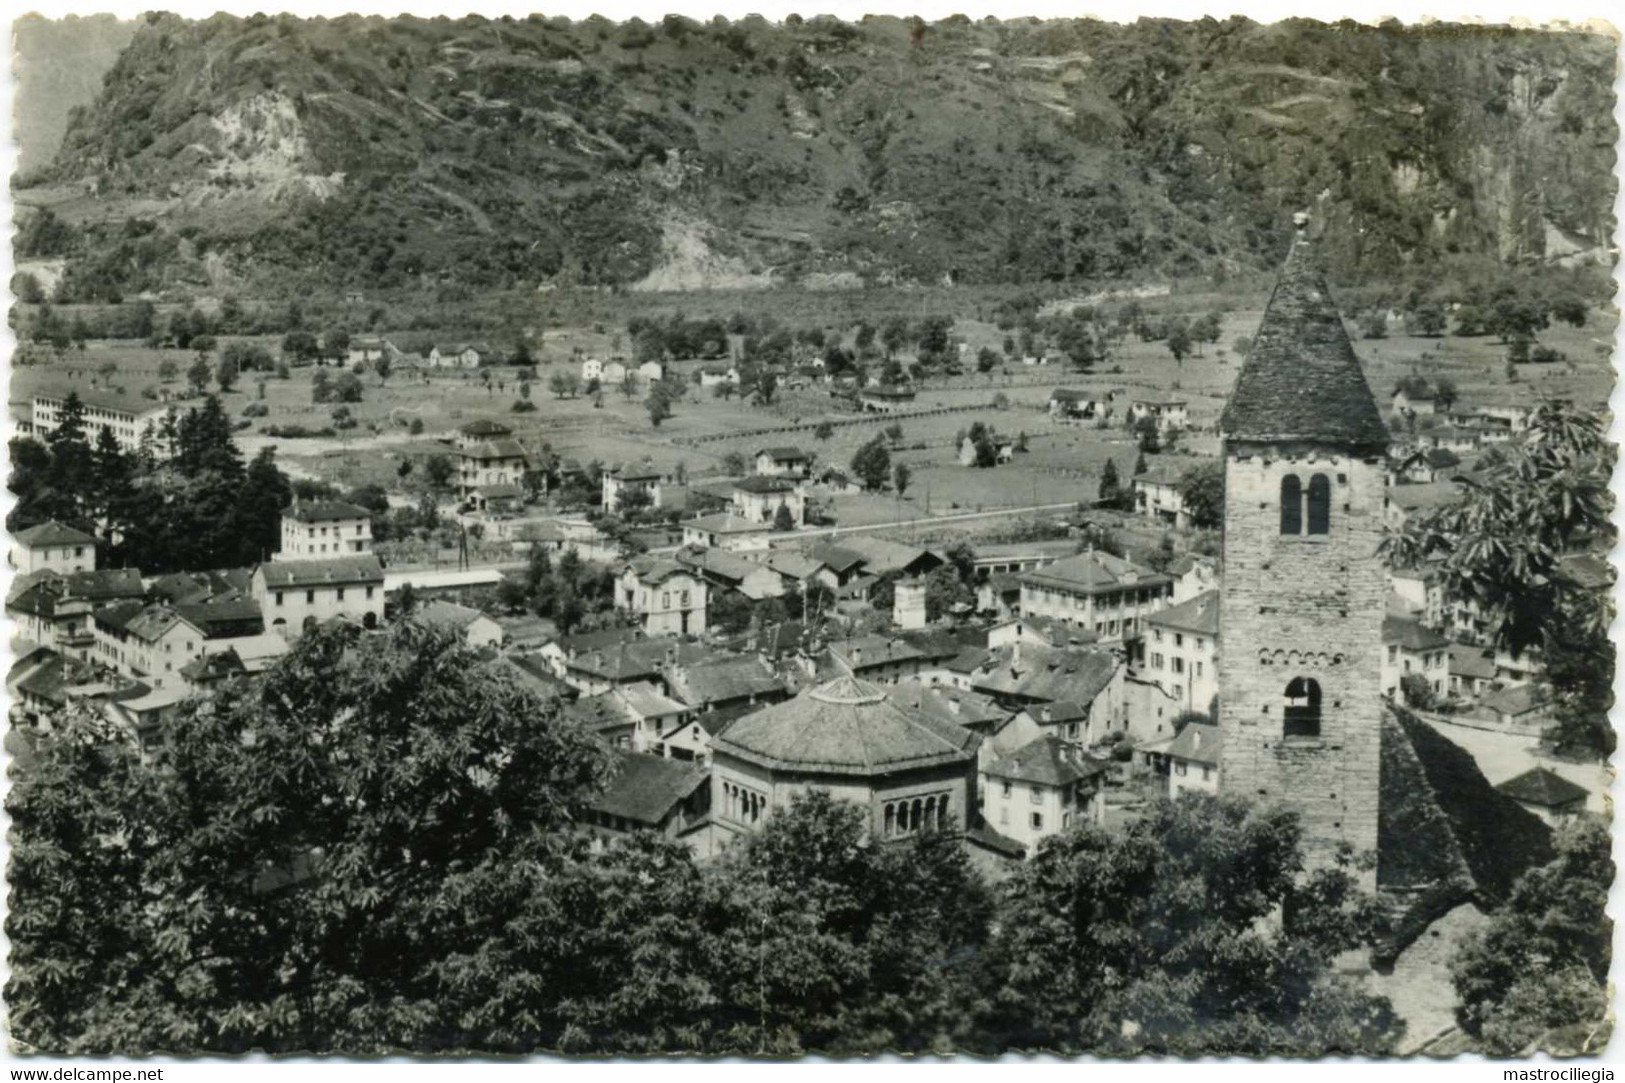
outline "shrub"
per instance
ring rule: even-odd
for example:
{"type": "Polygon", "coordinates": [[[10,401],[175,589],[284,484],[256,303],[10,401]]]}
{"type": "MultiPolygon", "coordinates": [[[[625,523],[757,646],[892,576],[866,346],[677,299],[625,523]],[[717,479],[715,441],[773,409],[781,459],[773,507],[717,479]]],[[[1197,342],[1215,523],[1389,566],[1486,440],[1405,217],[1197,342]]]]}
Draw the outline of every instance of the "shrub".
{"type": "Polygon", "coordinates": [[[249,402],[243,409],[242,412],[245,417],[255,418],[268,416],[269,411],[268,404],[260,401],[249,402]]]}
{"type": "Polygon", "coordinates": [[[536,411],[537,407],[535,403],[526,399],[518,399],[513,402],[511,406],[511,411],[515,413],[527,413],[536,411]]]}
{"type": "Polygon", "coordinates": [[[331,438],[338,435],[333,428],[325,427],[309,429],[300,425],[273,426],[266,426],[262,431],[268,436],[286,439],[315,438],[331,438]]]}

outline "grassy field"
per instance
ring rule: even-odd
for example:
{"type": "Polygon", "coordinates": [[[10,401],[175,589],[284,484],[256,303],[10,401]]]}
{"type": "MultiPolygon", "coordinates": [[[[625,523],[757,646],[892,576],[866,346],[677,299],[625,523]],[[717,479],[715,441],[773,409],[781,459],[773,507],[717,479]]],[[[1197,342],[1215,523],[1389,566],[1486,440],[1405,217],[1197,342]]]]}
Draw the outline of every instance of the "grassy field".
{"type": "MultiPolygon", "coordinates": [[[[699,478],[721,475],[723,457],[772,444],[795,444],[815,453],[820,462],[845,467],[859,446],[896,421],[904,431],[893,457],[910,465],[914,477],[903,500],[887,496],[838,497],[830,507],[843,525],[863,525],[932,514],[1092,499],[1108,457],[1126,477],[1137,454],[1119,419],[1108,429],[1059,426],[1050,421],[1045,407],[1054,387],[1120,391],[1129,399],[1145,394],[1176,394],[1188,398],[1192,428],[1173,457],[1176,463],[1217,452],[1215,425],[1241,364],[1234,341],[1256,331],[1264,297],[1252,294],[1232,299],[1219,343],[1176,363],[1162,342],[1122,341],[1092,373],[1009,362],[989,373],[932,381],[920,389],[915,408],[972,407],[951,414],[909,419],[869,416],[819,442],[809,432],[748,436],[751,431],[855,415],[821,387],[785,389],[769,407],[723,398],[692,384],[668,421],[654,429],[641,399],[608,387],[600,398],[557,398],[546,386],[552,371],[573,370],[577,352],[603,357],[626,348],[624,329],[604,322],[545,330],[528,414],[511,411],[520,394],[514,370],[447,373],[399,369],[384,381],[365,373],[363,402],[349,406],[359,425],[331,439],[275,439],[262,433],[266,425],[328,427],[333,406],[312,402],[312,368],[294,369],[288,380],[250,372],[222,400],[234,418],[262,396],[269,412],[239,436],[246,454],[272,443],[290,471],[350,485],[372,482],[411,491],[425,457],[445,449],[440,440],[476,417],[500,418],[532,449],[548,443],[558,455],[611,465],[642,461],[699,478]],[[1005,436],[1027,433],[1030,452],[1001,467],[979,470],[958,466],[956,437],[978,420],[1005,436]],[[406,487],[399,485],[396,472],[403,459],[415,462],[406,487]],[[423,422],[420,436],[408,432],[414,418],[423,422]],[[1006,400],[1002,410],[989,405],[997,394],[1006,400]]],[[[1491,338],[1418,338],[1396,329],[1387,338],[1353,340],[1383,412],[1396,380],[1412,374],[1454,380],[1463,406],[1562,397],[1603,405],[1612,386],[1612,324],[1575,329],[1560,324],[1540,334],[1541,343],[1568,355],[1565,363],[1519,365],[1513,381],[1506,373],[1505,347],[1491,338]]],[[[32,394],[41,389],[121,389],[125,394],[183,395],[193,353],[94,340],[86,348],[13,369],[9,402],[23,417],[32,394]],[[165,384],[158,367],[172,361],[181,375],[165,384]]],[[[983,344],[1000,350],[1005,333],[972,307],[953,329],[971,358],[983,344]]],[[[1174,294],[1146,307],[1205,312],[1225,299],[1174,294]]],[[[836,314],[839,298],[807,299],[808,309],[836,314]]],[[[919,308],[923,299],[903,297],[898,306],[919,308]]],[[[255,340],[275,351],[275,339],[255,340]]],[[[685,376],[696,365],[675,365],[685,376]]],[[[712,297],[698,311],[718,306],[712,297]]]]}

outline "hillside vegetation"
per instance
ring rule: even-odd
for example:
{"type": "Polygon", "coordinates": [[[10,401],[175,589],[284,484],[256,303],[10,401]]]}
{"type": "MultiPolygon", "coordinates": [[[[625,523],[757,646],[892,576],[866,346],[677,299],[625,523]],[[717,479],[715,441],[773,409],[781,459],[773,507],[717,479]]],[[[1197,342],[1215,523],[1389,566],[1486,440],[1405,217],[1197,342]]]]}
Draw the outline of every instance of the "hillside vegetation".
{"type": "Polygon", "coordinates": [[[1602,36],[1479,28],[1145,21],[1136,23],[867,19],[624,22],[601,20],[181,18],[154,14],[141,25],[93,105],[76,111],[55,162],[20,185],[19,202],[50,208],[63,228],[23,230],[19,256],[68,260],[61,300],[95,301],[180,285],[276,293],[315,289],[599,285],[657,288],[1109,280],[1137,275],[1222,275],[1274,265],[1295,210],[1313,208],[1324,219],[1338,277],[1371,279],[1434,263],[1555,261],[1602,248],[1611,229],[1614,45],[1602,36]]]}

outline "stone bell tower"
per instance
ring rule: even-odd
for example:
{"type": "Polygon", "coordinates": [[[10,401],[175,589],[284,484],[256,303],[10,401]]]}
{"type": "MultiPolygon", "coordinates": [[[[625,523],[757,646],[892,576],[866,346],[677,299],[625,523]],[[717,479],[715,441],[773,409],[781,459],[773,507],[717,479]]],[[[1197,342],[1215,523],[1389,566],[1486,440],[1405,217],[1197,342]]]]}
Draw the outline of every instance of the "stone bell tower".
{"type": "Polygon", "coordinates": [[[1300,215],[1299,230],[1219,425],[1224,443],[1226,499],[1220,604],[1219,719],[1224,741],[1220,786],[1226,792],[1295,809],[1304,820],[1306,856],[1311,865],[1326,864],[1344,841],[1358,852],[1375,852],[1377,844],[1382,704],[1379,689],[1386,576],[1377,551],[1382,527],[1387,430],[1316,262],[1315,246],[1300,215]]]}

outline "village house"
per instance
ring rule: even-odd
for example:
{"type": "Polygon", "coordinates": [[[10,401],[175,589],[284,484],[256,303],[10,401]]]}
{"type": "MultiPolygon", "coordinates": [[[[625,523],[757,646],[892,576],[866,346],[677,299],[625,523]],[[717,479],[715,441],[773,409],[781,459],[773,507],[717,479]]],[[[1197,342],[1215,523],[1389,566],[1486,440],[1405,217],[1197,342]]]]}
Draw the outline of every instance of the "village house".
{"type": "Polygon", "coordinates": [[[1558,827],[1584,813],[1587,797],[1587,790],[1544,766],[1537,766],[1496,786],[1497,791],[1513,800],[1551,826],[1558,827]]]}
{"type": "Polygon", "coordinates": [[[489,348],[462,342],[449,342],[432,346],[427,357],[428,366],[438,368],[450,368],[475,369],[481,364],[483,356],[489,352],[489,348]]]}
{"type": "Polygon", "coordinates": [[[1024,616],[1052,617],[1094,631],[1102,643],[1131,642],[1143,633],[1146,618],[1164,608],[1172,596],[1172,579],[1104,552],[1092,550],[1021,575],[1021,611],[1024,616]]]}
{"type": "Polygon", "coordinates": [[[1093,713],[1089,705],[1068,701],[1054,701],[1029,704],[1014,713],[1009,721],[1010,735],[1022,744],[1041,738],[1049,738],[1080,747],[1089,747],[1105,737],[1107,730],[1107,720],[1103,720],[1100,727],[1093,726],[1093,713]]]}
{"type": "Polygon", "coordinates": [[[922,577],[946,563],[943,557],[929,550],[892,541],[866,534],[856,534],[840,538],[839,549],[862,557],[864,573],[877,576],[892,574],[905,577],[922,577]]]}
{"type": "Polygon", "coordinates": [[[93,615],[96,644],[94,658],[120,674],[143,681],[156,689],[181,687],[184,681],[180,673],[192,660],[209,653],[222,653],[242,641],[264,635],[264,623],[258,607],[251,601],[207,603],[197,606],[144,605],[133,600],[98,609],[93,615]]]}
{"type": "Polygon", "coordinates": [[[1018,645],[1033,645],[1055,648],[1075,648],[1095,645],[1099,638],[1092,631],[1056,619],[1018,615],[1001,620],[987,627],[985,646],[992,650],[1018,645]]]}
{"type": "Polygon", "coordinates": [[[1419,390],[1414,393],[1407,391],[1403,386],[1394,391],[1391,401],[1392,409],[1403,416],[1409,417],[1435,416],[1438,402],[1430,390],[1419,390]]]}
{"type": "Polygon", "coordinates": [[[1393,464],[1390,469],[1393,484],[1427,484],[1449,480],[1461,467],[1461,459],[1455,452],[1444,448],[1435,448],[1428,450],[1419,450],[1393,464]]]}
{"type": "Polygon", "coordinates": [[[664,378],[665,368],[659,361],[647,361],[638,366],[637,372],[641,379],[647,384],[659,382],[664,378]]]}
{"type": "Polygon", "coordinates": [[[1388,573],[1388,587],[1390,599],[1399,599],[1410,613],[1415,616],[1427,627],[1438,628],[1443,626],[1444,609],[1443,592],[1437,569],[1431,566],[1418,569],[1390,569],[1388,573]]]}
{"type": "Polygon", "coordinates": [[[731,384],[737,386],[740,380],[738,371],[732,365],[702,365],[698,370],[700,385],[705,388],[710,388],[723,384],[731,384]]]}
{"type": "Polygon", "coordinates": [[[683,548],[673,555],[677,562],[693,569],[714,587],[727,591],[735,591],[754,601],[782,595],[785,589],[780,576],[770,569],[719,548],[683,548]]]}
{"type": "Polygon", "coordinates": [[[96,570],[97,539],[92,535],[54,520],[18,531],[12,538],[13,543],[8,555],[8,563],[20,578],[43,570],[65,574],[96,570]]]}
{"type": "Polygon", "coordinates": [[[454,437],[455,445],[458,449],[470,449],[491,441],[511,437],[513,432],[511,427],[501,422],[485,418],[480,418],[459,427],[454,437]]]}
{"type": "Polygon", "coordinates": [[[482,489],[489,499],[493,487],[510,486],[516,489],[522,485],[529,466],[528,457],[522,446],[512,437],[497,437],[458,449],[459,461],[457,483],[459,496],[466,499],[482,489]]]}
{"type": "Polygon", "coordinates": [[[1218,587],[1219,577],[1217,561],[1212,557],[1194,553],[1185,553],[1173,560],[1164,571],[1173,581],[1173,589],[1170,604],[1180,604],[1218,587]]]}
{"type": "MultiPolygon", "coordinates": [[[[82,407],[84,429],[89,443],[94,445],[102,428],[109,429],[122,451],[128,454],[140,453],[144,441],[155,454],[167,455],[169,451],[162,436],[164,421],[175,413],[174,406],[116,393],[91,390],[77,393],[82,407]]],[[[58,426],[67,401],[67,394],[43,393],[34,395],[31,408],[32,435],[44,441],[58,426]]]]}
{"type": "Polygon", "coordinates": [[[1071,744],[1051,736],[1040,736],[1014,751],[999,757],[980,771],[984,815],[990,825],[1002,835],[1022,845],[1031,855],[1041,841],[1083,822],[1101,824],[1104,820],[1104,781],[1108,768],[1071,744]]]}
{"type": "Polygon", "coordinates": [[[771,522],[743,518],[730,511],[701,517],[683,522],[683,544],[687,547],[713,548],[734,552],[760,551],[767,550],[774,530],[771,522]]]}
{"type": "Polygon", "coordinates": [[[811,457],[796,447],[776,447],[757,450],[754,457],[755,473],[760,476],[790,477],[799,479],[808,477],[811,467],[811,457]]]}
{"type": "Polygon", "coordinates": [[[882,841],[907,838],[927,829],[963,834],[974,814],[978,736],[970,731],[890,700],[882,687],[845,675],[805,691],[797,697],[739,718],[712,739],[712,819],[720,847],[735,838],[760,831],[775,810],[786,808],[794,798],[817,788],[863,808],[869,836],[882,841]]]}
{"type": "Polygon", "coordinates": [[[602,380],[604,365],[603,359],[589,357],[583,359],[581,364],[580,379],[583,385],[593,380],[602,380]]]}
{"type": "Polygon", "coordinates": [[[1219,596],[1216,590],[1147,617],[1148,634],[1138,653],[1143,656],[1141,674],[1162,686],[1183,710],[1210,714],[1218,693],[1219,617],[1219,596]]]}
{"type": "Polygon", "coordinates": [[[254,571],[252,594],[274,633],[293,638],[321,623],[336,619],[351,621],[371,630],[383,622],[385,599],[383,568],[376,555],[368,553],[354,556],[263,563],[254,571]]]}
{"type": "Polygon", "coordinates": [[[1049,415],[1055,420],[1062,423],[1078,424],[1103,420],[1112,416],[1114,404],[1119,395],[1119,391],[1094,392],[1076,389],[1058,388],[1053,391],[1048,404],[1049,415]]]}
{"type": "Polygon", "coordinates": [[[627,563],[616,580],[615,608],[631,614],[648,636],[701,635],[706,629],[707,584],[698,574],[673,560],[655,557],[644,557],[627,563]]]}
{"type": "Polygon", "coordinates": [[[840,670],[864,681],[879,684],[890,684],[902,679],[920,674],[926,662],[926,655],[904,639],[873,634],[831,642],[828,647],[829,656],[840,670]]]}
{"type": "Polygon", "coordinates": [[[647,495],[647,507],[661,508],[662,485],[668,480],[662,471],[646,466],[631,466],[604,473],[602,479],[602,502],[605,513],[615,514],[619,512],[623,501],[633,492],[647,495]]]}
{"type": "Polygon", "coordinates": [[[1180,530],[1188,529],[1191,525],[1180,484],[1183,473],[1182,468],[1158,462],[1148,467],[1147,471],[1135,476],[1132,481],[1136,511],[1149,519],[1180,530]]]}
{"type": "Polygon", "coordinates": [[[859,391],[859,402],[863,412],[882,413],[892,413],[907,409],[913,405],[917,393],[911,388],[887,386],[866,387],[859,391]]]}
{"type": "Polygon", "coordinates": [[[795,527],[800,527],[804,524],[806,505],[805,492],[794,478],[778,476],[752,476],[733,482],[731,500],[733,512],[742,518],[756,522],[773,524],[780,508],[786,509],[795,527]]]}
{"type": "Polygon", "coordinates": [[[1187,400],[1167,397],[1146,397],[1131,400],[1128,413],[1128,419],[1131,426],[1137,425],[1146,417],[1152,418],[1158,432],[1180,431],[1186,429],[1189,423],[1187,400]]]}
{"type": "Polygon", "coordinates": [[[1128,724],[1124,698],[1126,669],[1120,660],[1109,652],[1085,649],[1060,649],[1025,645],[986,652],[968,678],[972,690],[990,697],[1013,713],[1037,704],[1074,703],[1088,715],[1090,734],[1098,741],[1114,730],[1124,730],[1128,724]]]}
{"type": "Polygon", "coordinates": [[[1045,566],[1074,553],[1076,544],[1067,538],[1057,540],[981,545],[974,550],[973,577],[979,581],[984,581],[995,575],[1011,575],[1045,566]]]}
{"type": "Polygon", "coordinates": [[[624,381],[628,371],[627,367],[622,361],[612,360],[603,365],[600,376],[601,384],[607,388],[618,388],[624,381]]]}
{"type": "Polygon", "coordinates": [[[840,594],[856,583],[862,576],[865,564],[864,556],[843,546],[819,545],[807,550],[806,556],[819,566],[814,578],[825,587],[840,594]]]}
{"type": "Polygon", "coordinates": [[[178,669],[182,687],[189,691],[206,693],[226,680],[238,677],[259,677],[288,652],[289,642],[277,634],[265,634],[234,638],[227,644],[211,644],[207,651],[178,669]]]}
{"type": "Polygon", "coordinates": [[[438,599],[429,602],[416,610],[413,617],[425,624],[446,629],[455,633],[468,645],[475,648],[487,647],[500,648],[504,638],[503,628],[496,620],[480,610],[438,599]]]}
{"type": "Polygon", "coordinates": [[[1448,657],[1448,688],[1451,695],[1464,700],[1475,700],[1495,688],[1497,675],[1493,651],[1476,645],[1451,643],[1447,649],[1448,657]]]}
{"type": "Polygon", "coordinates": [[[690,712],[687,706],[669,697],[653,681],[633,681],[615,685],[601,697],[621,712],[632,723],[627,748],[665,757],[668,753],[662,739],[663,735],[686,722],[690,712]]]}
{"type": "Polygon", "coordinates": [[[1385,490],[1383,516],[1385,525],[1396,531],[1402,529],[1406,521],[1413,515],[1426,514],[1437,509],[1455,504],[1461,499],[1462,489],[1456,482],[1446,480],[1431,483],[1391,486],[1385,490]]]}
{"type": "Polygon", "coordinates": [[[1414,674],[1422,679],[1433,696],[1442,698],[1450,692],[1450,641],[1444,636],[1426,627],[1415,617],[1390,613],[1383,621],[1383,658],[1381,670],[1381,687],[1383,695],[1402,703],[1409,702],[1404,694],[1403,679],[1414,674]]]}
{"type": "Polygon", "coordinates": [[[143,599],[145,592],[142,579],[137,569],[101,569],[70,573],[40,572],[6,599],[5,612],[16,626],[16,634],[22,643],[52,648],[69,658],[88,659],[94,651],[96,640],[92,617],[94,611],[121,601],[143,599]]]}
{"type": "Polygon", "coordinates": [[[692,710],[695,718],[702,720],[711,713],[780,702],[788,696],[789,690],[784,681],[759,652],[734,656],[695,657],[669,666],[665,671],[672,693],[692,710]]]}
{"type": "Polygon", "coordinates": [[[1163,754],[1167,760],[1169,775],[1169,797],[1176,799],[1184,792],[1218,793],[1220,786],[1220,777],[1223,754],[1223,732],[1219,726],[1193,722],[1186,725],[1167,747],[1163,754]]]}
{"type": "Polygon", "coordinates": [[[346,363],[350,365],[361,364],[370,364],[387,357],[393,361],[399,352],[392,342],[377,336],[359,336],[350,340],[346,356],[346,363]]]}
{"type": "Polygon", "coordinates": [[[1552,705],[1546,692],[1542,687],[1530,684],[1520,684],[1491,691],[1480,696],[1477,704],[1468,711],[1468,717],[1493,724],[1502,729],[1538,733],[1551,722],[1552,705]]]}
{"type": "Polygon", "coordinates": [[[589,831],[606,839],[624,837],[636,832],[651,832],[672,840],[686,840],[707,822],[711,793],[709,773],[697,766],[636,752],[616,750],[608,783],[589,800],[579,819],[589,831]]]}
{"type": "Polygon", "coordinates": [[[826,566],[819,561],[797,551],[785,549],[770,549],[750,557],[780,576],[785,591],[798,594],[805,592],[810,584],[817,583],[820,571],[826,570],[826,566]]]}
{"type": "Polygon", "coordinates": [[[275,561],[291,561],[327,558],[342,555],[358,555],[372,552],[371,513],[363,507],[338,501],[321,501],[303,502],[296,500],[280,517],[281,543],[279,551],[270,557],[275,561]]]}

